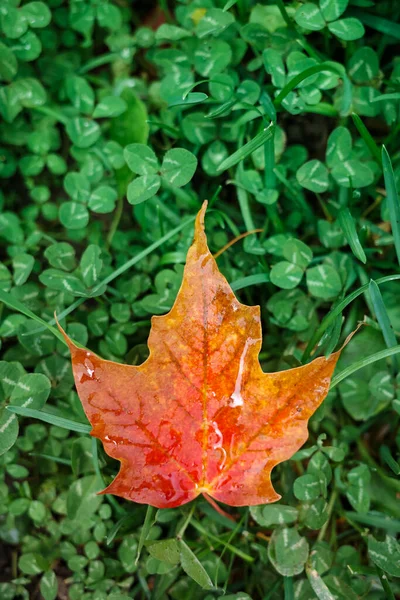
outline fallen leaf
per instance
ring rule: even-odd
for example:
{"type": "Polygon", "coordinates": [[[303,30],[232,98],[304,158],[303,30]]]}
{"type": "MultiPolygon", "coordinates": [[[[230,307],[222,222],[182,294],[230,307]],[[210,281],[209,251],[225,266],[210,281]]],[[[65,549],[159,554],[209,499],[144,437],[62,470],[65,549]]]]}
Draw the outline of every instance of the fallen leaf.
{"type": "Polygon", "coordinates": [[[231,506],[264,504],[280,500],[269,479],[273,467],[291,457],[308,438],[307,422],[326,396],[340,350],[327,359],[321,357],[304,366],[276,373],[263,373],[258,360],[262,339],[259,306],[250,307],[239,303],[208,249],[204,226],[206,201],[196,219],[194,242],[188,252],[182,284],[173,307],[167,315],[153,317],[148,343],[151,355],[141,366],[124,365],[104,360],[84,349],[79,348],[64,334],[70,349],[76,386],[86,414],[93,428],[92,435],[102,440],[106,453],[121,462],[119,474],[102,493],[111,493],[133,501],[163,508],[180,506],[202,493],[231,506]]]}

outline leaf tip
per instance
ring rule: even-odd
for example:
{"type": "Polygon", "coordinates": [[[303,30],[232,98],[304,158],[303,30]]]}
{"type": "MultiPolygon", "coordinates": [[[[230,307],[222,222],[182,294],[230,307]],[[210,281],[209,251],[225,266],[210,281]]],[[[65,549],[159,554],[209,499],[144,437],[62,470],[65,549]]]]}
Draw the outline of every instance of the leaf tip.
{"type": "Polygon", "coordinates": [[[392,170],[392,165],[389,153],[385,145],[383,144],[382,143],[381,157],[384,171],[384,175],[385,175],[385,171],[388,172],[386,171],[392,170]]]}
{"type": "Polygon", "coordinates": [[[56,324],[66,343],[70,351],[72,357],[74,355],[78,349],[78,348],[74,343],[60,324],[55,310],[54,313],[54,317],[56,324]]]}
{"type": "Polygon", "coordinates": [[[199,243],[203,243],[207,245],[205,230],[205,225],[204,223],[205,215],[208,205],[208,200],[204,200],[201,208],[197,215],[195,225],[195,242],[199,243]]]}
{"type": "Polygon", "coordinates": [[[347,336],[342,345],[339,349],[335,354],[338,354],[340,357],[340,354],[349,343],[353,337],[360,329],[362,327],[367,324],[364,319],[363,321],[358,322],[357,326],[354,331],[353,331],[347,336]]]}

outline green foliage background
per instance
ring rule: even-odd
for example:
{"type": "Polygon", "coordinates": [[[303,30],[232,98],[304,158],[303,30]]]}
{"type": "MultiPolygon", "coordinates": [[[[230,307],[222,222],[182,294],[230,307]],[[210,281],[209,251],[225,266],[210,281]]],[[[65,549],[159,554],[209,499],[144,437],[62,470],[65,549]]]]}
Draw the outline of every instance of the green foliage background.
{"type": "Polygon", "coordinates": [[[400,175],[399,128],[400,104],[400,3],[387,0],[317,0],[308,2],[273,0],[161,0],[149,3],[101,0],[4,1],[0,8],[0,176],[3,184],[0,199],[0,334],[2,350],[0,373],[0,597],[53,600],[199,599],[262,600],[392,600],[400,594],[400,511],[399,354],[400,204],[397,191],[400,175]],[[193,230],[193,219],[205,197],[211,202],[206,221],[209,243],[222,271],[243,303],[261,305],[265,341],[260,358],[265,372],[298,366],[314,355],[329,355],[364,318],[367,323],[345,349],[329,395],[310,423],[310,438],[303,449],[273,472],[274,485],[283,497],[278,504],[217,512],[203,498],[179,509],[158,511],[97,493],[115,476],[117,466],[88,435],[90,429],[75,391],[67,348],[54,325],[54,311],[73,338],[108,359],[138,365],[145,359],[151,315],[168,312],[176,296],[193,230]]]}

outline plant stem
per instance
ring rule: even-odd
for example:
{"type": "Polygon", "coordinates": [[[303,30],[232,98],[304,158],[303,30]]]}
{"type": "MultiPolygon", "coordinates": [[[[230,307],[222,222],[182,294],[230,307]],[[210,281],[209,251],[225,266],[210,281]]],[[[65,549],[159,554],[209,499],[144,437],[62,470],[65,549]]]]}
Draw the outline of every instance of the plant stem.
{"type": "Polygon", "coordinates": [[[385,593],[386,597],[387,600],[395,600],[394,592],[393,591],[388,580],[387,576],[381,568],[376,565],[376,570],[378,574],[380,580],[385,593]]]}
{"type": "Polygon", "coordinates": [[[82,66],[79,70],[79,74],[84,74],[91,70],[109,63],[114,62],[118,58],[118,54],[114,52],[108,53],[94,58],[90,60],[82,66]]]}
{"type": "Polygon", "coordinates": [[[286,577],[286,576],[282,579],[284,579],[284,596],[285,600],[294,600],[293,577],[286,577]]]}
{"type": "Polygon", "coordinates": [[[165,16],[166,22],[169,23],[173,23],[173,19],[169,10],[167,0],[159,0],[160,7],[165,16]]]}
{"type": "MultiPolygon", "coordinates": [[[[106,486],[100,467],[98,457],[97,440],[93,436],[92,441],[92,450],[93,464],[95,472],[104,487],[106,486]]],[[[125,515],[124,509],[120,506],[112,494],[105,494],[107,500],[114,509],[116,513],[119,517],[125,515]]]]}
{"type": "Polygon", "coordinates": [[[262,229],[253,229],[255,230],[248,231],[237,236],[232,240],[229,242],[213,255],[214,259],[217,259],[220,255],[237,242],[251,234],[259,233],[263,231],[262,229]]]}
{"type": "Polygon", "coordinates": [[[182,538],[185,531],[190,523],[191,520],[194,513],[195,507],[196,506],[195,502],[192,502],[192,505],[188,515],[182,526],[176,535],[177,538],[182,538]]]}
{"type": "Polygon", "coordinates": [[[320,530],[317,539],[318,542],[323,540],[325,536],[326,531],[330,521],[333,510],[338,494],[338,493],[336,489],[334,489],[331,495],[328,505],[327,509],[328,517],[324,524],[320,530]]]}
{"type": "Polygon", "coordinates": [[[106,243],[108,249],[110,247],[114,236],[117,230],[122,216],[124,200],[122,196],[118,200],[117,205],[109,231],[107,236],[106,243]]]}
{"type": "Polygon", "coordinates": [[[34,109],[35,110],[47,116],[54,118],[55,120],[67,125],[69,121],[68,117],[67,117],[60,112],[47,106],[35,106],[34,109]]]}

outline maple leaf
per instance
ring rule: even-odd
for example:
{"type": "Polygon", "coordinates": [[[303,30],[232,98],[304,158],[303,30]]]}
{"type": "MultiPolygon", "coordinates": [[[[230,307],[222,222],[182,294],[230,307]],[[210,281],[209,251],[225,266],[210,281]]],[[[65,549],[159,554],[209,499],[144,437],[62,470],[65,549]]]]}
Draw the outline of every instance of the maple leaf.
{"type": "Polygon", "coordinates": [[[327,359],[321,357],[304,366],[276,373],[263,373],[258,360],[262,339],[259,306],[244,306],[236,298],[208,249],[204,228],[205,202],[196,220],[194,241],[188,252],[182,284],[173,307],[167,315],[153,317],[148,343],[150,355],[141,366],[124,365],[102,359],[93,353],[78,347],[64,334],[71,352],[75,384],[86,414],[92,426],[92,435],[102,440],[106,453],[121,462],[119,474],[102,493],[111,493],[136,502],[149,504],[161,508],[180,506],[202,493],[226,504],[236,506],[264,504],[279,500],[270,479],[272,467],[291,457],[308,438],[307,422],[326,396],[340,351],[334,353],[327,359]]]}

